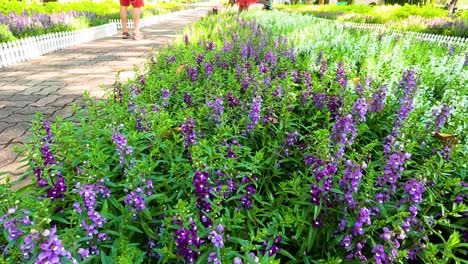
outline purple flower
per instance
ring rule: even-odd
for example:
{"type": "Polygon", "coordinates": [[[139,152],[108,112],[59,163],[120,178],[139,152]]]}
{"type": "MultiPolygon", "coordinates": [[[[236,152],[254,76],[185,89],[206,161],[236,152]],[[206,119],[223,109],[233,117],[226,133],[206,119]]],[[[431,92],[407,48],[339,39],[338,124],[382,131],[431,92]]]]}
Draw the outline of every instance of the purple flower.
{"type": "Polygon", "coordinates": [[[351,208],[357,206],[357,202],[353,198],[353,193],[358,193],[359,184],[362,177],[363,176],[361,168],[359,165],[353,163],[349,160],[345,161],[346,167],[343,173],[343,178],[339,182],[340,186],[345,193],[345,199],[347,203],[351,208]]]}
{"type": "Polygon", "coordinates": [[[81,248],[79,248],[77,252],[81,257],[84,260],[88,258],[90,253],[89,249],[81,248]]]}
{"type": "Polygon", "coordinates": [[[241,258],[239,257],[235,257],[233,261],[234,264],[243,264],[243,262],[241,258]]]}
{"type": "Polygon", "coordinates": [[[193,102],[192,98],[188,93],[184,93],[184,102],[187,106],[191,107],[189,106],[192,106],[193,102]]]}
{"type": "Polygon", "coordinates": [[[342,98],[338,96],[329,96],[328,98],[328,102],[327,106],[331,115],[332,118],[336,118],[336,117],[341,111],[341,107],[343,103],[343,98],[342,98]]]}
{"type": "Polygon", "coordinates": [[[336,78],[337,81],[342,88],[345,89],[347,85],[347,78],[344,71],[344,64],[343,62],[339,62],[337,67],[336,78]]]}
{"type": "Polygon", "coordinates": [[[286,140],[285,142],[286,146],[294,146],[297,142],[297,141],[299,134],[297,131],[293,131],[289,132],[286,132],[286,140]]]}
{"type": "Polygon", "coordinates": [[[193,179],[193,183],[195,191],[195,195],[198,196],[205,196],[209,194],[210,189],[208,183],[209,175],[207,172],[203,171],[200,171],[196,172],[193,179]]]}
{"type": "Polygon", "coordinates": [[[212,72],[213,66],[211,62],[209,62],[205,64],[205,76],[208,80],[210,77],[212,72]]]}
{"type": "Polygon", "coordinates": [[[380,112],[383,110],[386,98],[387,93],[385,84],[380,87],[375,91],[371,105],[369,106],[369,110],[373,111],[374,112],[380,112]]]}
{"type": "Polygon", "coordinates": [[[20,245],[20,248],[24,259],[28,260],[30,257],[31,252],[36,248],[37,243],[40,238],[40,233],[38,232],[34,232],[24,237],[24,243],[20,245]]]}
{"type": "Polygon", "coordinates": [[[189,68],[189,72],[188,70],[190,80],[193,82],[197,81],[198,79],[199,74],[197,69],[195,68],[189,68]]]}
{"type": "Polygon", "coordinates": [[[314,93],[313,96],[313,100],[314,104],[318,109],[322,110],[327,102],[327,94],[314,93]]]}
{"type": "Polygon", "coordinates": [[[134,191],[132,191],[125,197],[124,202],[124,203],[130,207],[130,210],[134,218],[135,219],[137,215],[141,211],[147,208],[146,207],[146,206],[144,198],[138,193],[134,191]]]}
{"type": "Polygon", "coordinates": [[[435,117],[434,132],[438,132],[441,127],[443,127],[448,117],[449,119],[451,112],[453,109],[453,107],[446,106],[448,105],[444,103],[441,108],[439,111],[439,109],[435,109],[433,115],[435,117]]]}
{"type": "Polygon", "coordinates": [[[231,92],[230,92],[225,96],[227,97],[225,97],[228,102],[229,107],[233,108],[239,105],[239,98],[235,97],[233,93],[231,92]]]}
{"type": "Polygon", "coordinates": [[[129,155],[132,154],[132,147],[128,145],[126,136],[121,133],[117,131],[117,128],[114,128],[112,135],[112,138],[114,142],[117,146],[116,150],[119,155],[120,165],[121,168],[123,168],[125,164],[125,155],[129,155]]]}
{"type": "Polygon", "coordinates": [[[357,219],[353,227],[353,232],[355,236],[359,235],[363,235],[364,233],[363,227],[364,223],[367,223],[367,225],[371,225],[371,217],[370,219],[371,212],[372,211],[365,207],[364,207],[360,209],[359,217],[357,219]]]}
{"type": "Polygon", "coordinates": [[[396,136],[399,130],[407,119],[410,113],[414,108],[414,97],[418,88],[417,85],[418,80],[415,75],[416,75],[415,71],[408,71],[408,70],[404,72],[402,79],[399,84],[399,88],[397,92],[399,95],[400,109],[397,116],[394,120],[394,127],[392,135],[396,136]]]}
{"type": "Polygon", "coordinates": [[[251,108],[249,114],[249,118],[247,121],[247,130],[250,132],[252,132],[257,124],[260,118],[260,115],[262,103],[262,97],[259,95],[258,95],[253,98],[251,108]]]}
{"type": "Polygon", "coordinates": [[[217,252],[210,252],[207,260],[209,264],[210,263],[213,262],[213,264],[221,264],[221,262],[216,253],[217,252]]]}
{"type": "Polygon", "coordinates": [[[328,66],[327,64],[328,64],[327,60],[323,60],[321,61],[320,72],[320,77],[322,78],[326,75],[328,66]]]}
{"type": "Polygon", "coordinates": [[[232,43],[228,41],[225,41],[224,45],[222,46],[221,51],[226,52],[227,52],[231,51],[232,47],[232,43]]]}
{"type": "Polygon", "coordinates": [[[67,189],[63,176],[62,177],[61,173],[58,173],[57,181],[56,182],[53,187],[49,188],[47,191],[47,197],[51,198],[51,200],[53,200],[61,198],[65,198],[65,193],[67,189]]]}
{"type": "Polygon", "coordinates": [[[366,114],[368,109],[368,105],[365,98],[363,97],[359,97],[353,105],[353,117],[354,117],[358,120],[364,122],[366,119],[366,114]]]}
{"type": "Polygon", "coordinates": [[[270,50],[266,52],[265,57],[265,62],[269,63],[273,68],[277,66],[277,59],[275,53],[274,53],[270,50]]]}
{"type": "Polygon", "coordinates": [[[375,260],[377,264],[386,263],[387,263],[387,254],[385,253],[385,249],[383,245],[379,244],[372,249],[372,253],[374,253],[374,260],[375,260]]]}
{"type": "Polygon", "coordinates": [[[187,148],[191,145],[193,145],[196,143],[195,138],[196,140],[196,135],[194,130],[195,128],[195,121],[193,118],[189,117],[186,122],[182,124],[181,128],[182,130],[182,134],[183,134],[185,138],[185,142],[184,144],[185,148],[187,148]]]}
{"type": "Polygon", "coordinates": [[[194,250],[192,246],[199,248],[202,242],[198,236],[197,231],[196,225],[193,221],[190,226],[190,230],[183,227],[177,229],[174,233],[175,244],[176,244],[178,250],[177,253],[185,259],[186,263],[195,263],[195,260],[199,257],[199,253],[194,250]]]}
{"type": "MultiPolygon", "coordinates": [[[[343,150],[347,146],[353,145],[357,132],[354,123],[350,114],[346,115],[346,116],[338,118],[332,129],[332,133],[330,137],[331,145],[334,146],[339,146],[343,150]]],[[[338,153],[338,157],[342,157],[343,154],[339,149],[338,153]]]]}
{"type": "Polygon", "coordinates": [[[209,233],[208,237],[216,248],[222,248],[224,247],[223,234],[224,233],[220,232],[218,234],[217,230],[214,230],[209,233]]]}
{"type": "Polygon", "coordinates": [[[243,185],[244,184],[247,184],[247,186],[245,189],[245,196],[241,197],[240,199],[241,203],[245,208],[249,210],[252,206],[252,202],[251,200],[252,196],[256,193],[256,189],[255,189],[254,185],[251,184],[251,180],[246,176],[244,176],[242,180],[243,185]]]}
{"type": "Polygon", "coordinates": [[[352,236],[350,235],[345,235],[340,243],[341,247],[342,245],[344,249],[347,250],[350,248],[352,241],[352,236]]]}
{"type": "Polygon", "coordinates": [[[404,186],[405,193],[409,194],[410,197],[412,202],[417,203],[421,203],[422,201],[422,193],[425,191],[424,182],[417,181],[417,180],[413,178],[406,182],[405,187],[404,186]]]}
{"type": "Polygon", "coordinates": [[[67,258],[74,263],[78,263],[71,255],[71,253],[66,250],[62,245],[62,241],[58,237],[56,234],[56,228],[55,226],[50,230],[45,230],[43,233],[44,240],[40,246],[41,251],[37,258],[36,263],[40,264],[51,263],[60,263],[60,257],[62,256],[67,258]]]}
{"type": "Polygon", "coordinates": [[[315,65],[318,66],[320,62],[321,62],[323,58],[323,54],[324,54],[322,50],[320,50],[317,58],[316,61],[315,65]]]}
{"type": "Polygon", "coordinates": [[[223,98],[220,98],[215,96],[214,99],[214,101],[211,101],[207,102],[207,107],[212,109],[213,111],[213,112],[212,116],[215,122],[215,123],[219,124],[220,122],[220,120],[224,111],[224,107],[223,105],[224,101],[223,98]]]}
{"type": "MultiPolygon", "coordinates": [[[[393,153],[387,157],[386,162],[384,166],[384,180],[388,182],[393,185],[396,184],[397,180],[400,178],[401,174],[404,170],[404,162],[412,156],[408,153],[400,152],[396,152],[398,153],[393,153]]],[[[393,188],[392,191],[394,191],[393,188]]]]}

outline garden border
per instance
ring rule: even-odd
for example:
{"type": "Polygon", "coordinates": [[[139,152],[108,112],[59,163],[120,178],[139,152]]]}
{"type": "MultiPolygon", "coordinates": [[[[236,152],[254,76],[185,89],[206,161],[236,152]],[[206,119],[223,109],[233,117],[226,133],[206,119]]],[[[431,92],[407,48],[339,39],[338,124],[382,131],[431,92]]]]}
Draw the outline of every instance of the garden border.
{"type": "MultiPolygon", "coordinates": [[[[83,43],[87,43],[99,39],[113,36],[117,34],[117,30],[122,28],[120,20],[111,20],[110,23],[94,27],[73,31],[68,31],[52,33],[31,37],[19,39],[14,41],[0,43],[0,68],[10,66],[23,61],[34,59],[42,55],[83,43]]],[[[166,18],[194,11],[196,9],[189,9],[180,11],[157,15],[141,19],[140,23],[140,27],[149,26],[154,24],[166,18]]],[[[129,20],[127,24],[129,28],[133,28],[133,21],[129,20]]]]}
{"type": "Polygon", "coordinates": [[[412,37],[418,40],[423,41],[436,42],[440,45],[443,44],[468,45],[468,38],[459,37],[453,36],[440,35],[425,33],[409,31],[400,31],[389,28],[383,24],[358,23],[352,22],[340,22],[345,27],[363,30],[371,30],[376,31],[389,32],[393,34],[401,34],[412,37]]]}

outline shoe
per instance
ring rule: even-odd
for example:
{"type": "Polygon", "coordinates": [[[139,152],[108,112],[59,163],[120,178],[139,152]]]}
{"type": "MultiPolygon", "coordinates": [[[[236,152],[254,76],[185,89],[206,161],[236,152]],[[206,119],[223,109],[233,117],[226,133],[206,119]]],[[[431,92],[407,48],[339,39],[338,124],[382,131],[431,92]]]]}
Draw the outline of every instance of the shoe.
{"type": "Polygon", "coordinates": [[[141,32],[137,32],[139,33],[134,33],[133,38],[135,40],[139,40],[143,39],[144,36],[143,35],[141,32]]]}
{"type": "Polygon", "coordinates": [[[123,32],[122,35],[122,39],[129,39],[130,38],[130,34],[127,32],[123,32]]]}

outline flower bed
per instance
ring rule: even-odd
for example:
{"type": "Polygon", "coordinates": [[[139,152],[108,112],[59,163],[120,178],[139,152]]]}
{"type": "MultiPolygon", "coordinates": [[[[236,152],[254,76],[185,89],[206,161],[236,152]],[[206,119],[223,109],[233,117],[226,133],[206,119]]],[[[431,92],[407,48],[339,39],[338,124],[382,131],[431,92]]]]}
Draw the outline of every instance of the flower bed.
{"type": "MultiPolygon", "coordinates": [[[[307,50],[298,33],[286,36],[292,32],[286,15],[283,25],[273,23],[271,28],[261,22],[278,17],[278,14],[255,16],[259,22],[251,22],[228,15],[209,16],[192,27],[172,46],[159,52],[148,61],[146,72],[127,83],[116,82],[108,101],[98,102],[90,99],[85,109],[77,109],[77,122],[59,120],[52,124],[42,121],[39,114],[33,125],[34,135],[28,156],[35,183],[14,193],[0,191],[0,219],[5,231],[0,241],[1,259],[10,263],[59,259],[65,262],[140,263],[144,262],[177,263],[287,263],[336,262],[346,259],[375,262],[420,260],[427,262],[465,259],[466,234],[466,142],[464,137],[454,135],[464,118],[460,101],[444,101],[454,97],[453,88],[463,75],[457,71],[466,71],[463,51],[456,48],[450,56],[446,47],[433,47],[431,55],[422,55],[393,67],[379,67],[372,73],[362,50],[340,50],[331,42],[321,43],[320,32],[314,35],[319,43],[307,50]],[[433,67],[430,63],[418,66],[427,56],[446,60],[441,72],[453,74],[444,85],[450,88],[435,97],[423,76],[433,67]],[[322,52],[311,52],[318,47],[324,48],[322,52]]],[[[405,57],[407,43],[393,40],[378,42],[378,36],[343,30],[340,35],[346,48],[348,33],[381,53],[383,62],[389,56],[405,57]]],[[[458,95],[466,102],[466,91],[460,90],[458,95]]],[[[244,18],[254,18],[252,13],[242,13],[244,18]]]]}
{"type": "Polygon", "coordinates": [[[316,17],[323,18],[345,22],[384,24],[387,28],[395,30],[412,31],[451,36],[468,37],[468,10],[458,12],[454,18],[448,16],[448,11],[443,9],[429,6],[420,7],[411,5],[377,6],[352,5],[348,6],[325,5],[319,6],[316,5],[312,6],[292,6],[282,5],[276,7],[277,9],[316,16],[316,17]]]}

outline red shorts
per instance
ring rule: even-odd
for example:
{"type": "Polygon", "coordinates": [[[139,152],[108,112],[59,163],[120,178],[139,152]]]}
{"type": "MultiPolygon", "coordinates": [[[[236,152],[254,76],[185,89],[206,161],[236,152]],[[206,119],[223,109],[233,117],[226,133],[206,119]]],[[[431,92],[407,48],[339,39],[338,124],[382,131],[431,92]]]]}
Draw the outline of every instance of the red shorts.
{"type": "Polygon", "coordinates": [[[256,0],[238,0],[236,1],[239,6],[248,7],[251,5],[256,3],[258,1],[256,0]]]}
{"type": "Polygon", "coordinates": [[[143,0],[120,0],[120,5],[123,6],[127,7],[131,4],[134,8],[139,8],[143,6],[144,6],[144,4],[143,0]]]}

